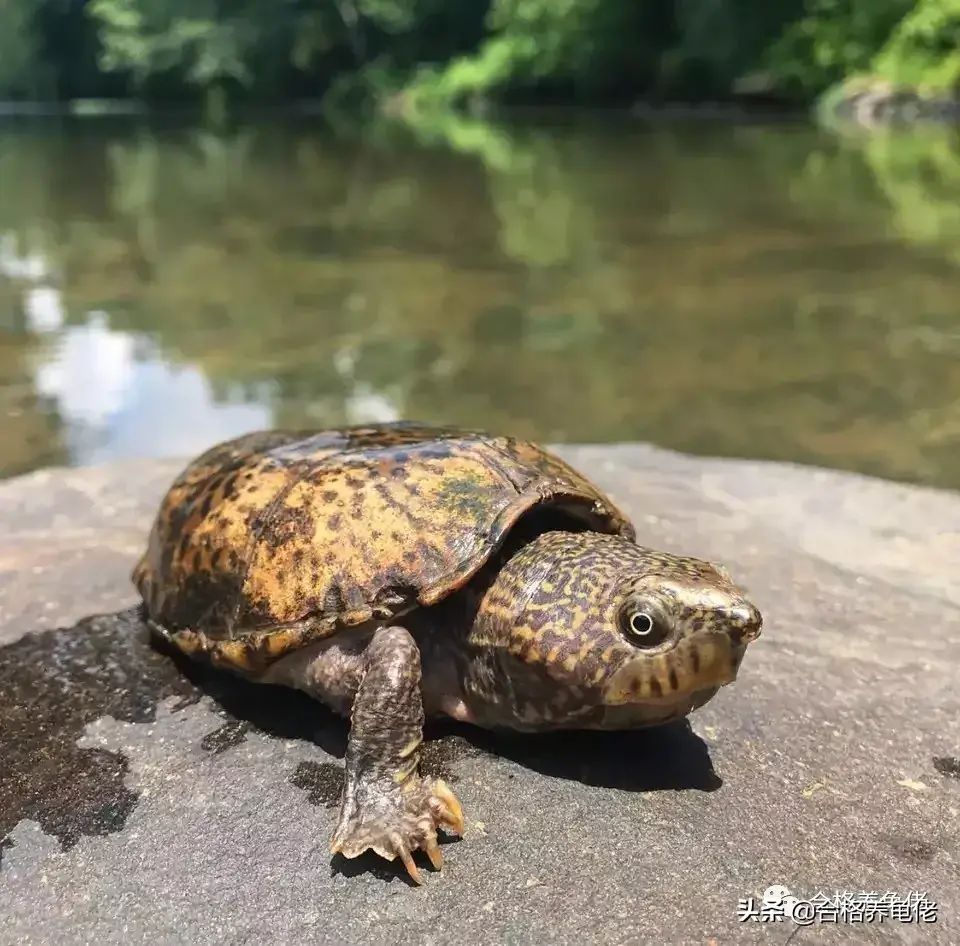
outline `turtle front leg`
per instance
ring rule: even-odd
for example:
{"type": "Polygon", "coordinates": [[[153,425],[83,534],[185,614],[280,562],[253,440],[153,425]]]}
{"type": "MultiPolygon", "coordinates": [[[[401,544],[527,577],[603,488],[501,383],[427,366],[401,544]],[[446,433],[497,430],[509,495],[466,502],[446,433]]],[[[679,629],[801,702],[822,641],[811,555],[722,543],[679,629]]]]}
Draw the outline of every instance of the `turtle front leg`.
{"type": "Polygon", "coordinates": [[[364,651],[362,676],[353,702],[344,783],[339,820],[332,837],[331,851],[352,859],[369,849],[391,861],[399,857],[414,882],[423,882],[411,853],[419,848],[424,849],[436,870],[442,866],[442,855],[437,842],[437,828],[443,827],[458,835],[464,830],[460,802],[442,780],[422,778],[419,769],[424,713],[421,694],[421,663],[419,650],[411,635],[402,626],[379,628],[364,651]]]}

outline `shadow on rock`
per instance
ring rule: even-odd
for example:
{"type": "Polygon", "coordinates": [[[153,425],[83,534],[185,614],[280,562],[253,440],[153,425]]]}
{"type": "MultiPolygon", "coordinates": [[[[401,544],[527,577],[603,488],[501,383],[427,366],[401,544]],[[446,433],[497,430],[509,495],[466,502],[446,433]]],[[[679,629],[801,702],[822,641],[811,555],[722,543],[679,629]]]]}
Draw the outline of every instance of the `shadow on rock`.
{"type": "MultiPolygon", "coordinates": [[[[620,732],[571,732],[522,735],[489,731],[447,720],[432,722],[426,728],[421,762],[424,773],[456,783],[459,779],[455,764],[463,758],[484,754],[506,758],[535,772],[596,786],[632,791],[683,790],[713,791],[722,784],[712,765],[706,743],[693,732],[688,719],[644,730],[620,732]]],[[[299,739],[315,743],[328,754],[343,759],[346,749],[348,730],[346,721],[306,694],[289,688],[249,682],[185,657],[158,642],[180,671],[236,721],[241,721],[265,734],[283,739],[299,739]]],[[[318,763],[313,782],[306,769],[299,770],[293,782],[331,807],[339,797],[339,784],[334,785],[328,763],[318,763]]],[[[207,737],[212,751],[220,751],[241,741],[246,728],[232,721],[207,737]]]]}
{"type": "MultiPolygon", "coordinates": [[[[506,758],[528,769],[547,775],[595,786],[631,791],[685,790],[713,791],[722,784],[712,765],[706,743],[693,732],[688,719],[644,730],[620,732],[571,732],[522,735],[488,731],[447,720],[432,722],[426,727],[422,756],[422,772],[455,784],[459,779],[456,764],[462,759],[483,754],[506,758]]],[[[345,756],[348,731],[347,722],[307,695],[291,689],[248,682],[176,655],[171,656],[185,674],[235,720],[245,721],[267,735],[285,739],[300,739],[315,743],[328,754],[341,759],[345,756]]],[[[306,769],[299,769],[294,782],[331,807],[339,798],[339,789],[327,765],[319,762],[313,782],[306,769]]],[[[243,741],[234,724],[228,724],[207,738],[218,746],[243,741]]]]}
{"type": "Polygon", "coordinates": [[[217,754],[243,742],[247,732],[255,730],[267,736],[285,740],[295,739],[313,743],[328,754],[340,758],[345,755],[347,736],[346,722],[321,703],[300,691],[290,688],[247,681],[229,672],[189,658],[163,642],[155,639],[153,644],[202,695],[209,697],[228,718],[228,722],[204,739],[204,748],[217,754]]]}
{"type": "Polygon", "coordinates": [[[692,729],[689,720],[682,720],[643,730],[611,732],[575,731],[542,734],[512,734],[457,727],[460,737],[477,751],[505,758],[541,774],[598,787],[639,792],[692,790],[713,791],[721,787],[722,781],[714,769],[707,745],[692,729]]]}
{"type": "MultiPolygon", "coordinates": [[[[35,821],[67,851],[84,835],[103,835],[122,830],[140,795],[126,787],[127,759],[120,753],[77,746],[87,725],[107,715],[121,721],[143,723],[155,720],[157,704],[171,697],[179,700],[174,710],[182,710],[208,696],[223,716],[223,725],[203,737],[200,747],[217,756],[242,743],[251,730],[282,740],[297,739],[315,744],[329,755],[342,760],[346,750],[348,722],[305,694],[292,689],[253,683],[187,658],[151,638],[136,609],[115,614],[91,616],[71,626],[28,635],[0,650],[0,759],[0,840],[25,818],[35,821]]],[[[483,754],[505,758],[531,770],[592,785],[634,791],[695,788],[708,791],[719,786],[705,746],[685,721],[650,730],[620,733],[577,732],[523,736],[490,732],[447,720],[428,725],[422,756],[423,773],[458,783],[458,761],[483,754]]],[[[321,761],[301,766],[289,777],[311,803],[336,808],[342,784],[342,764],[321,761]]],[[[362,857],[350,863],[338,857],[339,869],[344,873],[375,868],[397,877],[392,865],[362,857]]]]}
{"type": "MultiPolygon", "coordinates": [[[[501,757],[544,775],[576,781],[589,785],[629,791],[695,790],[714,791],[723,784],[715,771],[705,742],[693,732],[688,720],[682,720],[659,727],[631,732],[576,732],[529,735],[495,733],[445,721],[428,725],[423,750],[422,770],[456,784],[458,776],[449,770],[450,761],[467,756],[487,755],[501,757]]],[[[342,768],[325,763],[302,763],[291,782],[308,791],[312,803],[336,808],[343,779],[342,768]]],[[[331,873],[352,877],[367,873],[385,882],[399,882],[415,886],[398,861],[390,863],[369,851],[353,860],[338,854],[331,860],[331,873]]],[[[419,850],[414,856],[422,871],[431,872],[424,856],[419,850]]],[[[441,846],[460,841],[442,834],[437,838],[441,846]]]]}

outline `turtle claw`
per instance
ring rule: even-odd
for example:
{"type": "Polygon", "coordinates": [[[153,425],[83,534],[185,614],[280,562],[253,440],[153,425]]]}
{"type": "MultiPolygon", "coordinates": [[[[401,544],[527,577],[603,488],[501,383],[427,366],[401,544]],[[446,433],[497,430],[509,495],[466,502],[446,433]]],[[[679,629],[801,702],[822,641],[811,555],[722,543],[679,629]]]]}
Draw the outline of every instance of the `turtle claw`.
{"type": "Polygon", "coordinates": [[[440,824],[458,836],[462,835],[464,827],[462,808],[458,799],[442,779],[436,779],[433,783],[430,801],[431,809],[440,824]]]}
{"type": "Polygon", "coordinates": [[[353,859],[370,849],[388,861],[399,858],[411,879],[421,885],[423,878],[413,859],[413,852],[422,848],[436,871],[443,866],[443,856],[437,840],[437,831],[440,827],[459,836],[463,831],[462,809],[458,799],[441,779],[432,781],[420,780],[415,784],[404,786],[404,790],[385,796],[372,792],[367,803],[345,805],[331,841],[331,852],[353,859]]]}

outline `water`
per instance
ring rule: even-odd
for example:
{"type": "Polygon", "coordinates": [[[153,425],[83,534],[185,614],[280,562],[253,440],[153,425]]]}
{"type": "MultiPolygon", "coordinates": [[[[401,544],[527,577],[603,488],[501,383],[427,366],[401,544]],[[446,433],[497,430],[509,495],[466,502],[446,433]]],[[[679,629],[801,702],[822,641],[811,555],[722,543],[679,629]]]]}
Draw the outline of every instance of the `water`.
{"type": "Polygon", "coordinates": [[[398,132],[339,137],[314,124],[253,126],[219,136],[196,130],[80,123],[0,129],[0,475],[12,475],[50,464],[84,465],[120,458],[191,455],[218,440],[270,425],[324,425],[400,418],[481,426],[549,441],[644,440],[689,452],[793,460],[960,488],[960,152],[935,133],[845,141],[803,126],[743,127],[698,124],[656,128],[629,121],[556,122],[507,129],[464,119],[430,138],[398,132]]]}

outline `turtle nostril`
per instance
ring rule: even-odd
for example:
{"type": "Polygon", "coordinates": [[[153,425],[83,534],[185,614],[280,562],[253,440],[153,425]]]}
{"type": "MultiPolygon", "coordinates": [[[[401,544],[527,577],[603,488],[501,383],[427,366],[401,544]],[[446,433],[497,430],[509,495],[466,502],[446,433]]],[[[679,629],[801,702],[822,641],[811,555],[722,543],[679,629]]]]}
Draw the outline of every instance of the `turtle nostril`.
{"type": "Polygon", "coordinates": [[[763,621],[762,616],[758,609],[749,602],[743,602],[728,610],[731,624],[730,633],[736,645],[747,644],[757,639],[761,634],[763,621]]]}

